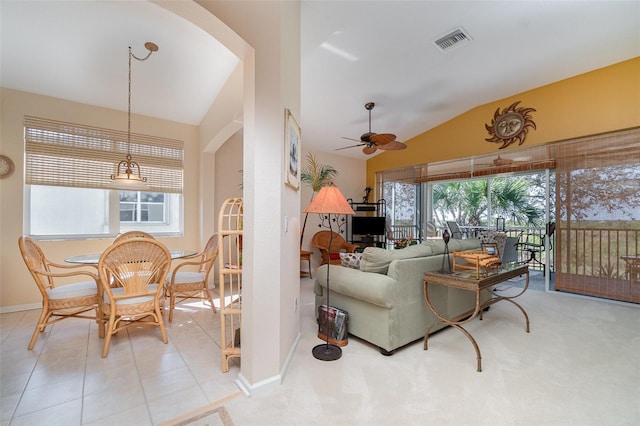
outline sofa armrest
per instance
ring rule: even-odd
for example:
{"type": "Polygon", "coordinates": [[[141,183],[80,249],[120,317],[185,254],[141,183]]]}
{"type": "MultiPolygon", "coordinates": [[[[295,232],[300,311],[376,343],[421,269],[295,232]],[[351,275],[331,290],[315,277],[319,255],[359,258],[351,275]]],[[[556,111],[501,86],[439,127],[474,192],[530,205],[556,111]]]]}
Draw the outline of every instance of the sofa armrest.
{"type": "MultiPolygon", "coordinates": [[[[329,285],[331,291],[376,305],[387,308],[391,308],[398,299],[398,282],[384,274],[364,272],[356,269],[333,265],[332,264],[329,275],[330,280],[329,285]]],[[[315,284],[325,289],[327,285],[327,265],[322,265],[317,271],[315,284]]]]}

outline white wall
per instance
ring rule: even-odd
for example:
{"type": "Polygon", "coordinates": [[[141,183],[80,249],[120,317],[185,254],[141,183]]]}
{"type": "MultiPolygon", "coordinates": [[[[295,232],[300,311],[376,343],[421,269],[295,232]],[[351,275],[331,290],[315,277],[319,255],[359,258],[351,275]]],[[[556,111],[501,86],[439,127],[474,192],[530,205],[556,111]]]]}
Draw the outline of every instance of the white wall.
{"type": "Polygon", "coordinates": [[[240,381],[248,390],[281,380],[300,333],[299,312],[293,308],[299,296],[298,262],[299,250],[299,192],[284,186],[284,109],[289,108],[297,118],[300,110],[300,6],[298,1],[244,1],[240,2],[198,1],[201,5],[223,21],[248,44],[232,51],[241,57],[243,64],[243,159],[244,201],[242,359],[240,381]]]}

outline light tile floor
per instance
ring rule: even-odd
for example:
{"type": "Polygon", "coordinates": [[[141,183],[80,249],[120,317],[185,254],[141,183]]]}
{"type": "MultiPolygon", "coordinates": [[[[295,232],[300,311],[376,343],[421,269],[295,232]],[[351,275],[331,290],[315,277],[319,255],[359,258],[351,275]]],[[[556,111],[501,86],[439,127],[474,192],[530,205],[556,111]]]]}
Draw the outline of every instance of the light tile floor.
{"type": "MultiPolygon", "coordinates": [[[[234,382],[239,371],[238,362],[232,362],[231,372],[221,373],[218,316],[202,306],[182,307],[168,326],[169,344],[162,344],[158,330],[148,328],[121,333],[113,341],[108,359],[100,358],[102,345],[93,322],[67,319],[41,335],[33,352],[26,349],[39,311],[0,314],[0,412],[2,425],[145,425],[158,424],[222,399],[235,425],[549,425],[640,425],[640,310],[638,306],[530,290],[519,299],[531,318],[531,333],[525,333],[521,312],[506,302],[493,305],[482,321],[475,320],[467,326],[482,350],[483,372],[475,372],[475,355],[469,342],[458,330],[446,329],[431,337],[429,350],[425,352],[420,341],[400,349],[391,357],[383,357],[374,346],[351,336],[341,359],[331,362],[317,361],[311,354],[311,348],[319,343],[313,312],[313,280],[301,279],[301,337],[282,383],[247,397],[240,393],[234,382]]],[[[501,291],[518,291],[505,286],[501,291]]]]}
{"type": "Polygon", "coordinates": [[[25,425],[151,425],[166,421],[239,392],[234,382],[239,371],[239,362],[232,359],[230,372],[221,373],[219,314],[214,314],[209,307],[197,303],[180,305],[174,313],[174,322],[166,325],[170,343],[163,345],[158,327],[130,328],[113,337],[107,359],[101,357],[102,339],[98,339],[96,323],[88,320],[70,319],[55,324],[39,336],[36,346],[32,351],[27,350],[27,345],[39,314],[39,310],[0,314],[0,384],[1,411],[0,425],[25,425]]]}

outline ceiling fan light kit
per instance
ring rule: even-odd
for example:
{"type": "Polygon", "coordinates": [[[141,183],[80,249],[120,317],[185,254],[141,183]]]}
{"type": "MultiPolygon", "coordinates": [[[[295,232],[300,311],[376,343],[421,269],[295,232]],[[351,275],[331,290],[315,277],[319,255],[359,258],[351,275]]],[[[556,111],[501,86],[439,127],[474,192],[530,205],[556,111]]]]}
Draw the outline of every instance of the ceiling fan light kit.
{"type": "MultiPolygon", "coordinates": [[[[399,150],[407,148],[405,143],[396,140],[396,135],[388,133],[377,134],[371,131],[371,110],[375,107],[375,102],[369,102],[364,105],[369,112],[369,131],[360,136],[360,143],[358,144],[336,149],[336,150],[340,150],[363,146],[362,152],[367,155],[375,153],[378,149],[385,150],[399,150]]],[[[357,140],[352,138],[344,137],[344,139],[353,140],[357,140]]]]}

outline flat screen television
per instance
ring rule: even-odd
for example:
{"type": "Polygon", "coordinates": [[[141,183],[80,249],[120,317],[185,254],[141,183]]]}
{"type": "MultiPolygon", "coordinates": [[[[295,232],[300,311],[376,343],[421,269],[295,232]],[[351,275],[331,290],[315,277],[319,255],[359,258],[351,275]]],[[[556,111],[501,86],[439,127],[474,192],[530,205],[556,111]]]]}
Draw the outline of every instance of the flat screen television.
{"type": "Polygon", "coordinates": [[[354,216],[351,218],[352,222],[352,235],[385,235],[385,217],[361,216],[354,216]]]}

